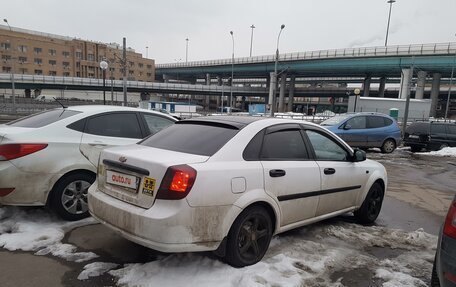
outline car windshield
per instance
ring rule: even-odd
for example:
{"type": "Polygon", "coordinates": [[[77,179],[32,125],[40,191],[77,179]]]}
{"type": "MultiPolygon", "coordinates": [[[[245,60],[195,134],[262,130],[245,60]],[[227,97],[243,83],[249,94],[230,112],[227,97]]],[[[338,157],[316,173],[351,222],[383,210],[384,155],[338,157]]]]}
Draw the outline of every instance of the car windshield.
{"type": "Polygon", "coordinates": [[[174,151],[207,156],[211,156],[230,140],[239,130],[225,126],[213,125],[207,123],[195,124],[184,124],[179,122],[167,128],[142,141],[139,144],[151,147],[174,151]]]}
{"type": "Polygon", "coordinates": [[[326,120],[321,123],[322,126],[331,126],[339,124],[341,122],[349,117],[351,115],[337,115],[339,116],[335,116],[326,120]]]}
{"type": "Polygon", "coordinates": [[[69,117],[81,113],[80,111],[77,111],[65,109],[54,109],[38,113],[25,117],[21,118],[17,120],[6,123],[8,125],[17,127],[34,128],[39,128],[69,117]]]}

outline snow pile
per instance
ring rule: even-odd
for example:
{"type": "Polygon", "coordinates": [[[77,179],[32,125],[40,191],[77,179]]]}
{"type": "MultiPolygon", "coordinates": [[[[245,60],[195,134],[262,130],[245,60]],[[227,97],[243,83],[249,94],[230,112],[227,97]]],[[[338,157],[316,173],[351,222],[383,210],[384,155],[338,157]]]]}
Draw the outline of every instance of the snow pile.
{"type": "Polygon", "coordinates": [[[437,156],[446,157],[456,157],[456,147],[446,147],[438,151],[433,151],[425,153],[420,153],[418,154],[427,155],[437,156]]]}
{"type": "Polygon", "coordinates": [[[11,251],[19,250],[26,251],[35,251],[35,255],[43,255],[50,254],[70,261],[81,262],[93,259],[98,256],[91,252],[76,252],[76,247],[72,245],[60,243],[64,237],[66,232],[78,227],[97,223],[94,219],[90,218],[74,222],[67,222],[59,219],[47,213],[41,209],[32,209],[27,211],[16,207],[0,207],[0,246],[11,251]]]}
{"type": "Polygon", "coordinates": [[[98,262],[93,262],[95,263],[86,264],[88,265],[84,266],[84,270],[79,274],[78,279],[81,280],[86,280],[90,277],[96,277],[102,275],[108,271],[117,267],[119,265],[114,263],[98,262]]]}
{"type": "Polygon", "coordinates": [[[387,287],[427,286],[426,281],[430,274],[437,238],[420,229],[413,232],[407,232],[375,226],[369,227],[344,223],[314,225],[274,237],[267,253],[262,261],[253,266],[237,269],[225,264],[209,254],[193,253],[164,256],[155,261],[143,264],[129,264],[120,269],[108,272],[118,278],[118,283],[127,286],[216,286],[220,287],[231,286],[328,286],[339,287],[344,286],[342,278],[330,278],[331,273],[367,268],[372,274],[368,281],[377,278],[387,287]],[[391,258],[380,259],[365,250],[376,247],[393,250],[397,253],[391,258]]]}

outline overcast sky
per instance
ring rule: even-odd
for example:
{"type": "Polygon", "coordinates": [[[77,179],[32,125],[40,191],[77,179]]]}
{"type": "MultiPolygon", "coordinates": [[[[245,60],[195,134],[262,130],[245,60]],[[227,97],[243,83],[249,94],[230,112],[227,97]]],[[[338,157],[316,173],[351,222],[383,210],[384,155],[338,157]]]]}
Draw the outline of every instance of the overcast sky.
{"type": "MultiPolygon", "coordinates": [[[[2,3],[1,14],[2,18],[7,18],[11,26],[96,41],[122,43],[122,37],[127,37],[127,45],[146,56],[146,46],[148,46],[148,57],[155,59],[157,63],[169,63],[185,59],[186,38],[189,38],[188,61],[227,58],[231,58],[232,42],[229,30],[234,32],[236,57],[249,56],[251,31],[250,26],[254,23],[253,55],[275,54],[277,36],[281,24],[286,24],[280,39],[280,53],[351,47],[384,45],[389,7],[386,0],[232,0],[225,1],[215,0],[123,0],[9,0],[2,3]]],[[[430,43],[456,41],[456,0],[398,0],[393,6],[388,44],[430,43]]]]}

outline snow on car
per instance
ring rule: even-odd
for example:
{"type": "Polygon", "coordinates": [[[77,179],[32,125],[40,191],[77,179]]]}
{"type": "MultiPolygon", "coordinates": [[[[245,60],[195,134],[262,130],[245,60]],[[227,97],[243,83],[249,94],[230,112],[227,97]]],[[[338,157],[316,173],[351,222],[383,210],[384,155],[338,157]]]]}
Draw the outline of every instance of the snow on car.
{"type": "Polygon", "coordinates": [[[135,145],[104,150],[100,157],[97,181],[89,190],[89,210],[94,217],[126,238],[145,246],[165,252],[214,251],[233,266],[240,267],[254,264],[261,260],[268,249],[272,235],[351,211],[360,223],[373,223],[380,212],[387,184],[387,175],[384,167],[375,161],[367,160],[363,151],[353,150],[339,138],[322,127],[301,121],[281,119],[225,116],[201,118],[181,121],[135,145]],[[129,179],[130,184],[119,182],[119,178],[129,179]]]}

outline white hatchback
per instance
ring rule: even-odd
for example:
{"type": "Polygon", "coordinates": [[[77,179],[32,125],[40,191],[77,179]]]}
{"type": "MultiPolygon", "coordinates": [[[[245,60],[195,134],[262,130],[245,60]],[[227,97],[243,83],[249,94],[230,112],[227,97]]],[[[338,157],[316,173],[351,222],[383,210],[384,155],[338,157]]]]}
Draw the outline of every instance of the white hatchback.
{"type": "Polygon", "coordinates": [[[132,144],[147,136],[156,132],[174,123],[176,119],[161,113],[133,108],[109,106],[76,106],[68,108],[62,108],[45,111],[0,126],[0,204],[11,205],[41,206],[48,204],[64,218],[70,220],[76,220],[88,216],[87,191],[95,179],[99,150],[108,146],[132,144]],[[95,164],[91,163],[87,158],[91,158],[95,164]],[[84,158],[81,152],[86,153],[84,158]]]}
{"type": "Polygon", "coordinates": [[[371,223],[376,220],[381,208],[387,184],[387,176],[384,166],[367,158],[362,150],[353,150],[337,136],[323,128],[307,122],[272,118],[221,116],[180,121],[135,145],[106,149],[101,153],[97,181],[89,190],[89,210],[94,217],[130,240],[151,248],[165,252],[214,251],[232,265],[238,267],[254,264],[262,258],[268,248],[272,235],[351,211],[360,223],[371,223]]]}

